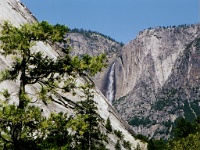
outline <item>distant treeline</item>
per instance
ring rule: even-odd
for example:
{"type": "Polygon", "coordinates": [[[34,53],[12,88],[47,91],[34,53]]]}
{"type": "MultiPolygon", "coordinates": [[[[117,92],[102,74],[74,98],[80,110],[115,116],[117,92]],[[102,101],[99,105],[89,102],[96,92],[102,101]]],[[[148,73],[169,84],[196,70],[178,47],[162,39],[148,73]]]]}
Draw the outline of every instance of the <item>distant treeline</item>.
{"type": "Polygon", "coordinates": [[[97,34],[109,40],[117,43],[121,45],[122,46],[125,44],[123,42],[119,42],[109,36],[103,34],[96,31],[87,30],[83,29],[73,28],[75,29],[70,29],[70,32],[73,33],[79,33],[87,37],[88,38],[94,38],[90,35],[95,34],[97,34]]]}
{"type": "Polygon", "coordinates": [[[158,26],[153,28],[151,27],[148,28],[148,30],[156,28],[165,28],[163,29],[168,28],[185,28],[195,26],[195,24],[181,24],[183,25],[179,25],[175,26],[177,25],[163,26],[158,26]]]}

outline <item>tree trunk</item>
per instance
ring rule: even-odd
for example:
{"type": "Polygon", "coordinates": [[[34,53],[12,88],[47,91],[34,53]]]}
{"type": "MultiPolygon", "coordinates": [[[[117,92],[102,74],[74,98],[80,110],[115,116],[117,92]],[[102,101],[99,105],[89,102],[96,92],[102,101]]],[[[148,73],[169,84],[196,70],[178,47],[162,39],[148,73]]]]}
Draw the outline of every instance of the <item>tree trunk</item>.
{"type": "Polygon", "coordinates": [[[20,82],[19,97],[19,104],[18,108],[23,109],[26,107],[26,100],[25,100],[23,95],[25,94],[25,90],[26,80],[26,73],[25,75],[26,69],[26,59],[24,56],[22,62],[21,67],[21,71],[20,82]]]}
{"type": "MultiPolygon", "coordinates": [[[[19,100],[18,111],[21,112],[19,111],[24,110],[27,104],[27,102],[25,101],[27,101],[24,97],[25,92],[26,78],[26,61],[27,61],[26,57],[23,57],[22,64],[21,63],[21,68],[20,85],[19,94],[18,98],[19,96],[19,100]]],[[[13,133],[12,137],[15,150],[20,149],[21,131],[22,133],[22,123],[20,120],[18,123],[13,125],[13,133]]]]}

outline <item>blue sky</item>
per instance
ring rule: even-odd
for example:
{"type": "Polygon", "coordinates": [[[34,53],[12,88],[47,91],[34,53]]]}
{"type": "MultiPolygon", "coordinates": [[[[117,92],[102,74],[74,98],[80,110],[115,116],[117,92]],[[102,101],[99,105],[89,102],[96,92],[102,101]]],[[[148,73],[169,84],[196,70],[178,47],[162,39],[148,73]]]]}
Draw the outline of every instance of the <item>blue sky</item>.
{"type": "Polygon", "coordinates": [[[200,0],[21,0],[31,11],[36,17],[40,21],[44,20],[48,21],[53,24],[59,23],[60,24],[64,24],[71,28],[81,28],[85,29],[99,32],[109,36],[120,42],[128,43],[128,42],[136,37],[139,31],[151,27],[164,26],[186,24],[192,24],[200,22],[200,0]]]}

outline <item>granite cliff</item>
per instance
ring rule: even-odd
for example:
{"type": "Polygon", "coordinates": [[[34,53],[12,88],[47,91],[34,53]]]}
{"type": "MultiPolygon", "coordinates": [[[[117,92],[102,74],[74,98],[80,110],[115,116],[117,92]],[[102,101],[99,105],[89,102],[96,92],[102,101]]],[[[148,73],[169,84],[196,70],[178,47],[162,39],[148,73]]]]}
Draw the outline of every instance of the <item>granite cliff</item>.
{"type": "Polygon", "coordinates": [[[173,129],[174,123],[178,117],[184,117],[190,121],[200,114],[199,111],[199,70],[198,48],[200,31],[200,24],[195,25],[182,25],[175,27],[159,27],[142,31],[138,35],[134,40],[123,46],[116,42],[108,39],[96,33],[88,32],[86,34],[76,33],[71,33],[67,35],[71,40],[71,45],[75,48],[75,52],[81,54],[86,53],[96,55],[102,52],[106,53],[108,57],[108,68],[104,69],[102,73],[100,73],[92,79],[106,97],[111,97],[114,106],[124,119],[128,121],[133,126],[135,130],[144,135],[157,138],[163,138],[168,139],[171,135],[173,129]]]}
{"type": "Polygon", "coordinates": [[[179,25],[181,26],[167,28],[161,27],[145,30],[139,33],[136,39],[133,40],[123,47],[121,53],[115,62],[115,100],[113,104],[120,114],[140,133],[150,137],[161,138],[161,137],[166,139],[170,137],[174,122],[178,117],[183,117],[190,121],[199,115],[199,77],[200,73],[199,70],[200,66],[199,61],[199,48],[200,24],[194,25],[179,25]]]}

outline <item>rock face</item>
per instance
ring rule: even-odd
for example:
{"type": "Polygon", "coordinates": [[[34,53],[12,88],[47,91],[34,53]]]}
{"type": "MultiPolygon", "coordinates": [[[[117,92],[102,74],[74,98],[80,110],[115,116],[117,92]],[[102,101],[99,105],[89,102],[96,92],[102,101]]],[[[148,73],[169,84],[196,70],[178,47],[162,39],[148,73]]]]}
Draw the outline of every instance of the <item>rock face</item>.
{"type": "Polygon", "coordinates": [[[85,53],[92,55],[96,55],[102,53],[106,53],[108,57],[108,67],[92,79],[106,97],[108,98],[114,99],[113,104],[123,118],[133,125],[135,130],[142,134],[152,137],[169,139],[175,121],[177,117],[184,117],[190,121],[200,114],[199,107],[199,76],[200,74],[199,69],[198,46],[200,34],[200,24],[187,26],[183,25],[175,27],[165,28],[157,27],[159,28],[145,30],[140,32],[136,39],[131,41],[122,48],[120,44],[106,38],[100,34],[89,32],[84,33],[76,32],[68,34],[66,38],[70,38],[71,45],[74,49],[73,54],[77,54],[81,55],[85,53]]]}
{"type": "Polygon", "coordinates": [[[72,30],[70,34],[69,32],[66,36],[67,39],[70,39],[70,44],[73,48],[72,55],[79,55],[88,54],[93,56],[98,55],[102,53],[105,53],[107,57],[108,67],[102,70],[102,72],[97,74],[93,79],[95,81],[95,85],[100,89],[103,94],[107,97],[108,93],[109,83],[109,76],[112,66],[112,65],[121,52],[122,44],[122,43],[117,42],[109,37],[99,33],[90,31],[86,31],[81,29],[80,30],[76,29],[77,30],[72,30]]]}
{"type": "MultiPolygon", "coordinates": [[[[124,140],[130,141],[132,145],[133,150],[138,144],[143,148],[141,149],[146,149],[146,144],[140,141],[135,139],[131,134],[136,134],[130,126],[118,115],[110,104],[106,99],[95,86],[92,90],[94,94],[94,99],[97,103],[98,111],[101,117],[105,120],[109,117],[111,121],[111,124],[114,130],[120,130],[124,136],[124,140]]],[[[2,23],[5,19],[11,23],[16,26],[20,26],[20,24],[27,23],[32,23],[37,21],[30,12],[23,4],[18,1],[14,0],[0,0],[0,23],[2,23]]],[[[80,98],[83,93],[77,90],[77,95],[75,96],[69,93],[58,93],[58,95],[52,95],[55,101],[45,106],[43,102],[39,101],[35,104],[43,109],[44,115],[48,115],[51,111],[57,112],[64,111],[73,114],[74,103],[80,100],[80,98]],[[71,100],[65,101],[66,98],[71,100]]],[[[56,50],[53,46],[46,43],[39,42],[34,46],[33,50],[37,51],[41,51],[48,56],[54,59],[58,59],[56,58],[63,54],[58,50],[56,50]]],[[[16,96],[19,89],[19,82],[9,81],[5,81],[0,84],[0,91],[3,89],[7,89],[11,94],[12,101],[15,102],[16,96]]],[[[0,67],[0,71],[11,65],[12,61],[11,57],[4,57],[0,55],[0,60],[1,64],[0,67]]],[[[109,134],[108,137],[109,143],[108,141],[107,148],[113,150],[118,139],[115,134],[109,134]]],[[[33,95],[37,88],[37,85],[33,86],[27,86],[26,88],[29,93],[33,95]]],[[[89,78],[87,77],[83,78],[79,77],[77,79],[77,84],[83,84],[89,78]]],[[[126,149],[123,146],[121,147],[126,149]]],[[[33,99],[34,101],[34,96],[33,99]]]]}
{"type": "Polygon", "coordinates": [[[181,116],[191,120],[195,118],[199,114],[200,90],[199,92],[200,62],[199,56],[200,46],[200,26],[198,23],[197,25],[183,26],[168,28],[163,28],[159,27],[154,29],[145,30],[139,33],[136,39],[135,39],[123,47],[120,55],[115,62],[115,82],[116,88],[115,95],[116,99],[114,105],[118,111],[136,130],[145,135],[153,136],[159,138],[169,138],[173,125],[173,124],[177,117],[181,116]]]}

